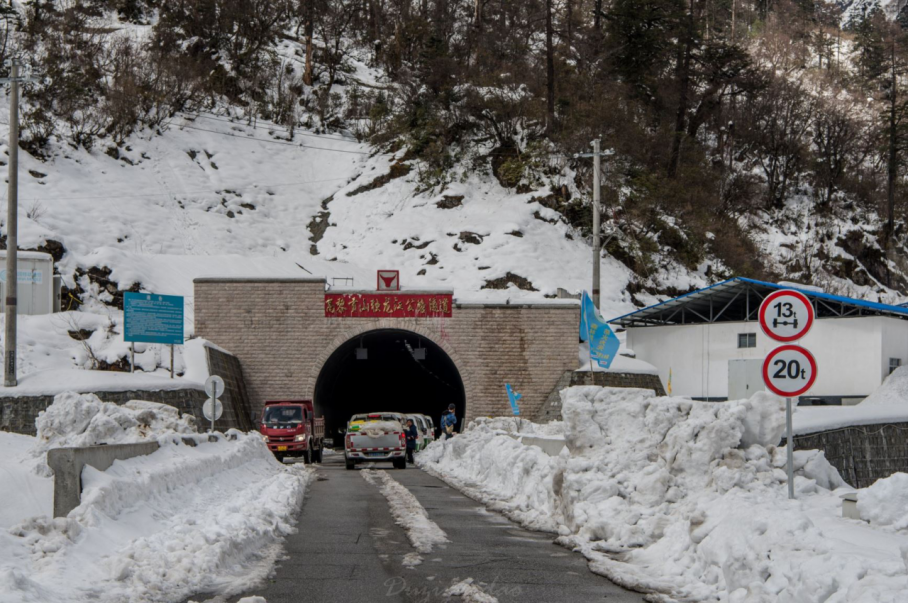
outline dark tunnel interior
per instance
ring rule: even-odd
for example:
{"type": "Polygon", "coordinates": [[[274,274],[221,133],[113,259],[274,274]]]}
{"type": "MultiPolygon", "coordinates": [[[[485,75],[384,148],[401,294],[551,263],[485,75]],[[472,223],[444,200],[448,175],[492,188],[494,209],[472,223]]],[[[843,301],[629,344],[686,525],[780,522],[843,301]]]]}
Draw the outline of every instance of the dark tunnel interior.
{"type": "Polygon", "coordinates": [[[419,413],[431,416],[437,429],[442,414],[449,404],[454,403],[458,420],[457,430],[461,430],[465,407],[465,391],[459,372],[454,363],[443,349],[433,342],[413,332],[394,329],[369,331],[341,345],[329,358],[322,369],[317,380],[314,393],[316,416],[325,416],[327,444],[333,439],[337,447],[342,445],[341,431],[351,416],[358,413],[379,412],[419,413]]]}

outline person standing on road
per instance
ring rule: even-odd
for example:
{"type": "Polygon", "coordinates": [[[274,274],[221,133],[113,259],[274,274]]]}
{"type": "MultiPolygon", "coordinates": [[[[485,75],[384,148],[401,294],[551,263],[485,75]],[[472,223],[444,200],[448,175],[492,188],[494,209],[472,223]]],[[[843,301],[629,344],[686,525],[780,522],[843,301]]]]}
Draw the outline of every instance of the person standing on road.
{"type": "Polygon", "coordinates": [[[416,427],[414,424],[412,419],[407,419],[406,436],[406,458],[408,463],[413,464],[414,462],[414,452],[417,446],[418,432],[416,427]]]}
{"type": "Polygon", "coordinates": [[[455,413],[455,404],[450,404],[446,413],[441,417],[441,425],[442,431],[446,439],[453,437],[457,419],[455,413]]]}

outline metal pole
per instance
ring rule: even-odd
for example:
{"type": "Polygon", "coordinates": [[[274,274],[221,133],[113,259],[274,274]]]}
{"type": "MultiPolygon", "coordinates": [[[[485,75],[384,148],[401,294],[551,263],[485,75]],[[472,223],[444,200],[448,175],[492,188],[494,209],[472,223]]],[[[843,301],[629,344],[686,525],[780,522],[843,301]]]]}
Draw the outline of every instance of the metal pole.
{"type": "Polygon", "coordinates": [[[793,446],[792,423],[792,401],[790,397],[786,399],[786,417],[787,439],[787,467],[788,489],[788,495],[789,499],[795,499],[794,488],[793,461],[793,446]]]}
{"type": "Polygon", "coordinates": [[[130,351],[131,349],[130,356],[130,373],[134,373],[135,365],[135,355],[134,342],[131,342],[130,351]]]}
{"type": "MultiPolygon", "coordinates": [[[[214,434],[214,430],[216,411],[216,399],[214,395],[209,398],[211,405],[210,412],[211,410],[211,425],[210,432],[214,434]]],[[[212,390],[215,391],[217,390],[212,390]]]]}
{"type": "Polygon", "coordinates": [[[600,142],[598,139],[593,141],[594,174],[593,191],[593,271],[592,294],[593,299],[596,309],[599,310],[600,306],[600,257],[601,253],[600,230],[600,192],[601,180],[600,169],[601,165],[600,148],[600,142]]]}
{"type": "Polygon", "coordinates": [[[5,326],[4,353],[4,383],[6,387],[15,387],[17,383],[17,283],[18,279],[17,260],[18,158],[19,126],[19,73],[20,63],[18,59],[12,59],[11,75],[8,187],[7,246],[6,269],[5,326]]]}
{"type": "Polygon", "coordinates": [[[170,378],[173,379],[174,377],[174,346],[175,345],[171,344],[170,349],[170,378]]]}

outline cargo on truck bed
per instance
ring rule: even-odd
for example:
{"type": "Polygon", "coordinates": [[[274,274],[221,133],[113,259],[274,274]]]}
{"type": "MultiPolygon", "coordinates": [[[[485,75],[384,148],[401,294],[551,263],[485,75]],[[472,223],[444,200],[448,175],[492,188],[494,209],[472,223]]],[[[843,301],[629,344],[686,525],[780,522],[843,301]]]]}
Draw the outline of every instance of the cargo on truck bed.
{"type": "Polygon", "coordinates": [[[395,468],[406,469],[406,439],[404,431],[405,417],[398,413],[367,413],[353,416],[349,422],[345,440],[345,460],[347,469],[353,469],[358,462],[391,462],[395,468]],[[355,425],[358,429],[350,430],[355,425]]]}

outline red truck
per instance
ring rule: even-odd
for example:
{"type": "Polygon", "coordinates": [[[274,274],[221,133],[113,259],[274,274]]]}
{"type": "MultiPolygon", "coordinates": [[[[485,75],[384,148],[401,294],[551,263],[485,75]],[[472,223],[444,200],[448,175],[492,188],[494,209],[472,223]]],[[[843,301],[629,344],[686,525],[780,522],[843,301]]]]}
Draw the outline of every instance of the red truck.
{"type": "Polygon", "coordinates": [[[305,463],[321,462],[324,445],[325,424],[323,417],[315,417],[314,409],[312,400],[282,400],[278,401],[265,401],[259,430],[266,443],[277,459],[282,462],[285,457],[302,457],[305,463]]]}

